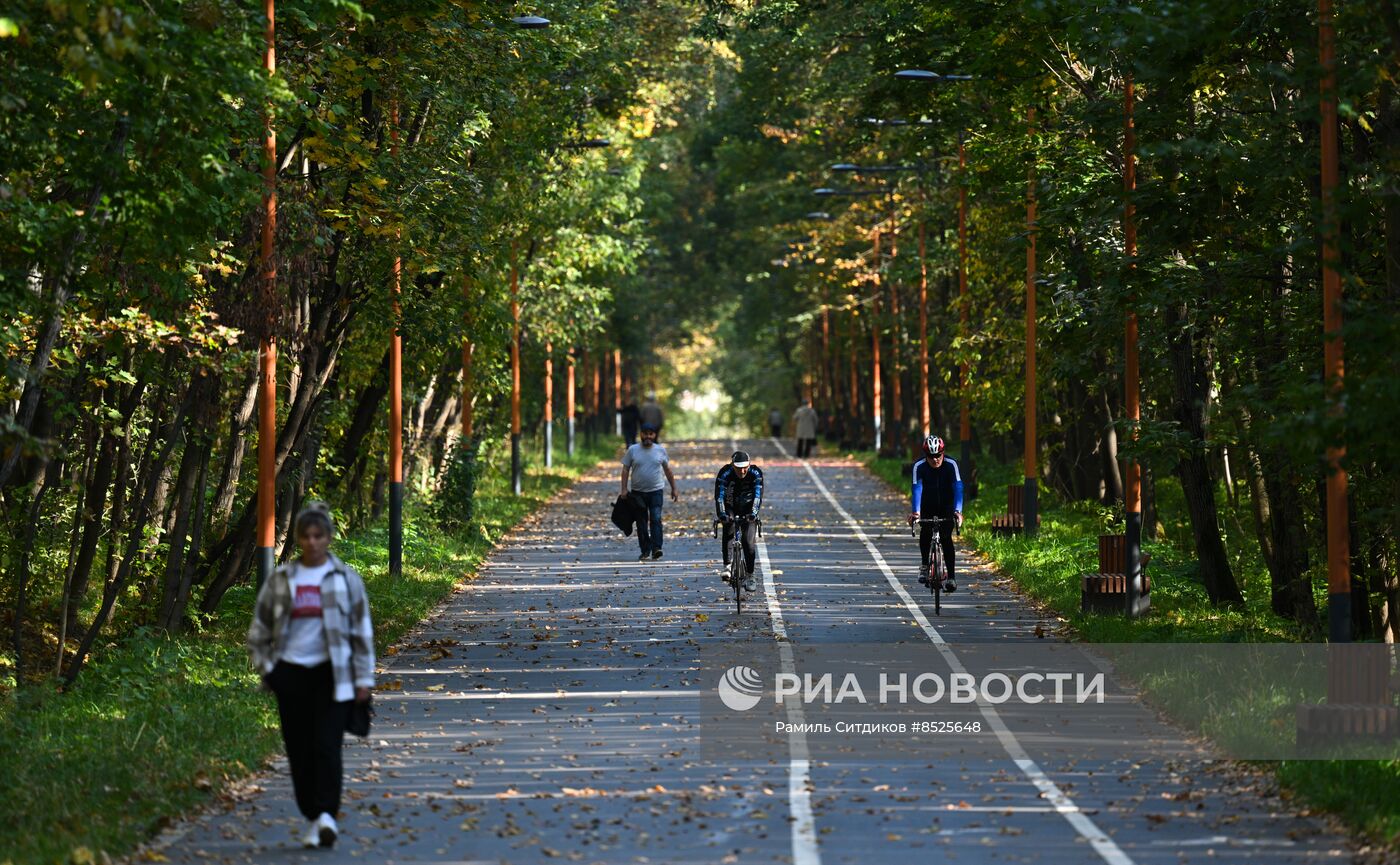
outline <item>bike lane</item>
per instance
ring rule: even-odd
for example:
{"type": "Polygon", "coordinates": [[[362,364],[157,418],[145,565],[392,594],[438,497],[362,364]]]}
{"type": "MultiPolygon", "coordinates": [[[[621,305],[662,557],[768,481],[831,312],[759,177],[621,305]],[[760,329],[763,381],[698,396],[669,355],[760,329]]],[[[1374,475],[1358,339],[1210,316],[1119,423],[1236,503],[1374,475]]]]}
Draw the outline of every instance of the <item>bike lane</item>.
{"type": "MultiPolygon", "coordinates": [[[[1002,759],[986,759],[985,748],[951,760],[942,746],[937,761],[812,758],[814,820],[820,827],[823,862],[864,862],[877,850],[879,859],[936,855],[966,861],[1159,863],[1200,861],[1263,862],[1336,861],[1351,845],[1322,821],[1300,815],[1264,783],[1228,763],[1197,758],[1154,758],[1146,744],[1150,736],[1171,732],[1138,706],[1115,709],[1144,731],[1144,752],[1139,759],[1068,758],[1006,730],[1002,759]]],[[[949,670],[960,666],[958,651],[978,653],[1006,642],[1034,646],[1054,637],[1055,621],[1015,594],[1010,583],[959,545],[958,592],[943,598],[943,616],[934,616],[929,590],[917,583],[918,549],[904,522],[909,502],[853,461],[837,459],[794,460],[782,443],[769,439],[747,443],[768,478],[765,532],[773,565],[785,590],[788,626],[795,644],[864,644],[923,652],[936,648],[949,670]]]]}

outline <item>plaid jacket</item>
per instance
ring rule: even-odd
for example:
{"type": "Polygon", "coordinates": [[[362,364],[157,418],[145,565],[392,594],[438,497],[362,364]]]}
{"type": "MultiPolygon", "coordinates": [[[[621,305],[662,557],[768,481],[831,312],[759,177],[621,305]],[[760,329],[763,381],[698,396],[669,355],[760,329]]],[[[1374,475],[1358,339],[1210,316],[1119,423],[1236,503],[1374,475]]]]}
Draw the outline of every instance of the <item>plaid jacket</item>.
{"type": "MultiPolygon", "coordinates": [[[[353,700],[356,687],[372,688],[374,684],[375,655],[369,605],[363,581],[358,572],[330,553],[331,570],[323,580],[321,588],[322,616],[335,683],[335,701],[342,702],[353,700]]],[[[269,674],[284,654],[293,604],[289,580],[299,562],[295,558],[275,569],[258,594],[247,642],[253,666],[261,675],[269,674]]]]}

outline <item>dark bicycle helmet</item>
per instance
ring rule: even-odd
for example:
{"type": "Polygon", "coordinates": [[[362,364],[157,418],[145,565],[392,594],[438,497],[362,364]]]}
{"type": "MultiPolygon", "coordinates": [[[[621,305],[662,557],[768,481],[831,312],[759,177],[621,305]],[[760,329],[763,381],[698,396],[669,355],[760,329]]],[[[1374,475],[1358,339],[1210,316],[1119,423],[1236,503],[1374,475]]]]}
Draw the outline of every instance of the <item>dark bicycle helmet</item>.
{"type": "Polygon", "coordinates": [[[742,468],[750,465],[750,458],[747,452],[740,450],[734,452],[731,458],[731,464],[737,468],[742,468]]]}
{"type": "Polygon", "coordinates": [[[934,457],[941,455],[945,449],[945,441],[936,435],[929,435],[924,439],[923,446],[923,451],[927,456],[934,457]]]}

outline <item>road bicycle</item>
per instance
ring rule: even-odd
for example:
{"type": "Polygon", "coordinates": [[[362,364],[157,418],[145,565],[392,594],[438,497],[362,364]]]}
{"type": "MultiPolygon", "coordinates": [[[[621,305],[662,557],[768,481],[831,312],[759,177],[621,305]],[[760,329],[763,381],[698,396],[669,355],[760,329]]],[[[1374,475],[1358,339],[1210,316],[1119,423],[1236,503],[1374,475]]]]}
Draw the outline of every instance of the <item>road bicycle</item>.
{"type": "MultiPolygon", "coordinates": [[[[736,614],[742,614],[743,583],[746,576],[746,564],[742,541],[746,526],[751,523],[761,526],[758,520],[752,517],[734,517],[733,522],[733,530],[728,548],[729,570],[725,580],[732,586],[736,614]]],[[[720,528],[724,521],[717,519],[714,521],[713,536],[718,537],[720,528]]]]}
{"type": "MultiPolygon", "coordinates": [[[[941,598],[943,583],[947,576],[947,569],[940,540],[940,527],[947,519],[935,517],[933,518],[922,518],[917,521],[920,526],[927,525],[932,526],[931,553],[931,567],[925,567],[921,562],[919,571],[921,583],[925,578],[933,594],[935,615],[941,615],[941,598]]],[[[912,523],[910,527],[912,536],[917,538],[919,534],[912,523]]]]}

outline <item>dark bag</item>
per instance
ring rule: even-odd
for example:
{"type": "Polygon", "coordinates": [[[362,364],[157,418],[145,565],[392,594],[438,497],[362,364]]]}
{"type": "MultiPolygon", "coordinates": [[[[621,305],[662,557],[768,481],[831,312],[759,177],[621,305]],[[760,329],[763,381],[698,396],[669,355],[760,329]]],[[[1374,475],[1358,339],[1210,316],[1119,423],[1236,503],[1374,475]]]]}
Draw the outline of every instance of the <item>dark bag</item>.
{"type": "MultiPolygon", "coordinates": [[[[346,731],[363,739],[369,735],[371,719],[373,715],[372,698],[362,703],[353,699],[346,717],[346,731]]],[[[353,640],[347,634],[347,639],[350,649],[352,680],[355,653],[353,640]]],[[[346,583],[348,590],[348,579],[346,583]]]]}
{"type": "Polygon", "coordinates": [[[612,508],[611,521],[623,532],[624,536],[631,536],[636,520],[636,510],[631,495],[619,495],[612,508]]]}
{"type": "Polygon", "coordinates": [[[352,701],[346,720],[346,731],[363,739],[369,735],[371,719],[374,713],[371,699],[364,702],[352,701]]]}

